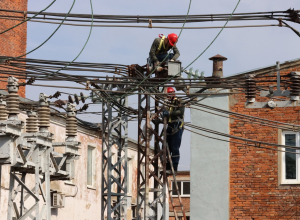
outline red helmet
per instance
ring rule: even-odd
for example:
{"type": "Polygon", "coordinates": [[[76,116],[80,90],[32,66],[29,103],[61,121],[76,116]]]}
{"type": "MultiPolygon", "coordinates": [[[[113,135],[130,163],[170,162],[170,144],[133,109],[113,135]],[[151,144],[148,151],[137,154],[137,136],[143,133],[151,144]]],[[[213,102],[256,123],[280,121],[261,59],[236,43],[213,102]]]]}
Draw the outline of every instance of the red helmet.
{"type": "Polygon", "coordinates": [[[168,87],[167,89],[167,93],[174,93],[175,91],[172,87],[168,87]]]}
{"type": "Polygon", "coordinates": [[[178,39],[178,36],[174,33],[172,33],[168,35],[169,44],[172,46],[174,46],[174,43],[175,45],[178,39]]]}

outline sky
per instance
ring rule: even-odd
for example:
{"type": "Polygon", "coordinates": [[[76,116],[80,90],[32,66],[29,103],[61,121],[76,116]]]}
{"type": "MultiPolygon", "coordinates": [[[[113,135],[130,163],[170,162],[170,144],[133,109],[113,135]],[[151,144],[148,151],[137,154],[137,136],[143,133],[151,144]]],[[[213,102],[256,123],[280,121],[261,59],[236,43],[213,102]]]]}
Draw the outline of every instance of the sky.
{"type": "MultiPolygon", "coordinates": [[[[192,64],[193,68],[205,72],[205,76],[212,76],[212,61],[207,59],[219,53],[229,59],[224,62],[224,76],[226,76],[253,69],[273,65],[278,61],[282,62],[293,59],[300,58],[300,38],[286,27],[267,27],[263,28],[251,28],[225,29],[217,39],[201,57],[192,64]]],[[[88,44],[77,61],[82,62],[109,63],[115,63],[128,65],[133,64],[145,65],[152,42],[160,34],[166,35],[173,32],[178,34],[180,30],[172,29],[105,28],[94,27],[88,44]]],[[[92,0],[94,14],[113,15],[186,15],[190,0],[167,0],[161,1],[157,0],[147,1],[129,0],[125,1],[117,0],[104,1],[100,0],[92,0]]],[[[76,57],[85,43],[90,31],[89,27],[62,26],[54,36],[43,46],[27,56],[28,58],[70,61],[76,57]]],[[[212,41],[221,29],[205,29],[203,30],[183,30],[177,45],[181,55],[179,59],[184,67],[193,61],[212,41]]],[[[282,11],[291,8],[300,9],[300,0],[241,0],[236,13],[272,11],[282,11]]],[[[231,13],[239,0],[195,0],[191,2],[190,15],[202,14],[231,13]]],[[[28,22],[27,52],[39,45],[56,29],[58,25],[28,22]]],[[[80,90],[61,89],[45,87],[27,86],[26,95],[28,99],[37,100],[40,92],[51,95],[58,91],[78,94],[80,90]]],[[[179,166],[179,170],[189,170],[190,162],[190,133],[185,130],[181,147],[181,158],[179,166]]],[[[65,13],[69,10],[74,0],[57,1],[46,11],[65,13]]],[[[72,13],[91,14],[90,0],[76,0],[72,13]]],[[[53,0],[28,0],[28,11],[40,11],[50,4],[53,0]]],[[[277,24],[277,21],[260,21],[254,22],[232,21],[227,25],[272,24],[277,24]]],[[[137,122],[131,122],[129,126],[129,137],[137,139],[137,122]]],[[[94,122],[101,122],[101,115],[80,115],[81,119],[94,122]]],[[[223,26],[225,22],[206,22],[195,26],[223,26]]],[[[129,105],[136,108],[137,96],[129,97],[129,105]]],[[[101,105],[94,105],[88,111],[101,111],[101,105]]],[[[67,86],[76,84],[55,81],[55,85],[67,86]]],[[[186,108],[185,121],[190,121],[190,111],[186,108]]],[[[300,24],[290,23],[295,29],[300,30],[300,24]]],[[[82,93],[89,95],[86,91],[82,93]]],[[[62,99],[67,98],[63,95],[62,99]]],[[[181,24],[174,25],[181,26],[181,24]]]]}

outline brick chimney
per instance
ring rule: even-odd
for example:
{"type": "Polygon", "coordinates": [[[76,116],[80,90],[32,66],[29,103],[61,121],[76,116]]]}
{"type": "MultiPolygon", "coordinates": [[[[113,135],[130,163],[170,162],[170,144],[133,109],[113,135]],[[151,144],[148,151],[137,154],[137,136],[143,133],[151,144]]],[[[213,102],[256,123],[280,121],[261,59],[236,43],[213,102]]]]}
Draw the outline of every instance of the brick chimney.
{"type": "Polygon", "coordinates": [[[223,61],[227,60],[227,58],[222,56],[218,54],[214,56],[208,59],[213,61],[213,71],[212,75],[213,77],[217,77],[219,78],[223,77],[223,61]]]}
{"type": "MultiPolygon", "coordinates": [[[[0,35],[0,56],[7,56],[16,57],[22,55],[26,53],[27,35],[27,21],[21,25],[13,29],[12,29],[5,33],[0,35]]],[[[0,0],[0,8],[3,9],[12,10],[27,11],[27,0],[0,0]]],[[[16,20],[7,19],[3,18],[5,19],[1,19],[1,31],[3,31],[21,22],[22,21],[16,20]]],[[[16,13],[10,12],[0,11],[0,16],[15,16],[20,17],[21,13],[16,13]]],[[[1,74],[2,73],[9,70],[0,66],[0,76],[5,77],[0,79],[6,81],[9,75],[5,74],[1,74]]],[[[25,97],[25,86],[21,86],[18,93],[21,97],[25,97]]],[[[7,90],[7,82],[0,82],[0,90],[7,90]]],[[[25,76],[25,69],[15,69],[21,72],[20,75],[24,71],[25,76]]],[[[19,83],[26,81],[23,79],[19,79],[19,83]]],[[[19,78],[16,74],[14,77],[19,78]]]]}

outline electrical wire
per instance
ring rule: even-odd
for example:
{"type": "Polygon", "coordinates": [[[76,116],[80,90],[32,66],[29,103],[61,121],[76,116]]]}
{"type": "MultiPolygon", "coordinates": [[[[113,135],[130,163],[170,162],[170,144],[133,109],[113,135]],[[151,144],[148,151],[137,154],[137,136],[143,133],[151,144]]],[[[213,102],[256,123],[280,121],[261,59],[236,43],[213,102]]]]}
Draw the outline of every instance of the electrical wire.
{"type": "MultiPolygon", "coordinates": [[[[1,32],[0,31],[0,35],[7,32],[8,31],[13,29],[26,22],[31,20],[32,19],[36,17],[46,10],[56,2],[56,0],[53,0],[48,6],[39,12],[36,12],[32,17],[28,18],[25,20],[16,25],[13,26],[1,32]]],[[[15,12],[17,11],[5,10],[1,9],[1,11],[6,11],[7,13],[7,11],[11,12],[15,12]]],[[[23,14],[25,14],[25,11],[23,11],[23,14]]]]}
{"type": "MultiPolygon", "coordinates": [[[[61,26],[67,17],[69,13],[70,13],[73,8],[74,4],[75,4],[76,0],[73,0],[73,3],[71,7],[66,15],[60,24],[50,36],[41,44],[35,48],[28,52],[24,54],[17,57],[15,58],[19,58],[27,55],[33,52],[38,49],[51,39],[52,37],[58,30],[61,26]]],[[[2,59],[1,61],[0,59],[0,62],[4,61],[6,61],[2,59]]],[[[9,58],[12,59],[16,59],[14,58],[9,58]]]]}
{"type": "MultiPolygon", "coordinates": [[[[148,24],[159,23],[183,23],[185,19],[187,24],[188,23],[211,22],[216,21],[226,21],[231,14],[198,14],[194,15],[188,15],[186,18],[186,15],[95,15],[95,23],[122,23],[139,24],[144,23],[148,24]]],[[[237,13],[233,15],[231,20],[235,21],[264,20],[277,19],[281,18],[288,21],[292,21],[299,24],[299,10],[294,10],[290,9],[285,11],[277,11],[259,12],[237,13]]],[[[36,20],[51,21],[55,21],[60,20],[66,14],[62,13],[44,12],[40,14],[40,16],[35,18],[36,20]]],[[[80,23],[90,22],[91,14],[69,14],[67,21],[80,23]]],[[[2,15],[1,18],[8,19],[22,19],[25,12],[29,16],[37,12],[31,11],[26,11],[6,10],[0,9],[0,11],[12,12],[21,14],[18,16],[10,16],[2,15]]]]}
{"type": "Polygon", "coordinates": [[[198,135],[212,139],[216,139],[215,140],[227,142],[235,144],[240,144],[246,146],[257,148],[270,150],[280,152],[294,154],[300,154],[300,153],[295,152],[291,151],[281,150],[273,148],[266,147],[254,145],[246,143],[238,142],[230,140],[226,140],[219,138],[206,135],[202,134],[198,132],[196,132],[192,130],[185,128],[185,130],[187,130],[198,135]]]}
{"type": "Polygon", "coordinates": [[[92,19],[90,27],[90,31],[87,39],[83,47],[79,53],[73,60],[63,67],[55,72],[56,73],[50,75],[54,75],[56,74],[67,67],[76,60],[77,60],[77,59],[81,54],[85,48],[87,44],[89,41],[92,31],[93,27],[94,17],[93,9],[92,0],[90,0],[91,11],[92,15],[92,17],[91,15],[92,19]]]}
{"type": "Polygon", "coordinates": [[[283,148],[294,149],[299,150],[300,148],[300,147],[291,146],[287,145],[283,145],[270,143],[259,141],[255,141],[251,139],[243,138],[236,136],[227,134],[210,129],[205,128],[200,126],[198,126],[188,123],[184,123],[184,127],[185,126],[199,130],[209,133],[214,134],[216,135],[225,137],[235,139],[242,141],[250,142],[256,144],[260,147],[262,147],[262,145],[270,146],[275,147],[279,147],[283,148]]]}

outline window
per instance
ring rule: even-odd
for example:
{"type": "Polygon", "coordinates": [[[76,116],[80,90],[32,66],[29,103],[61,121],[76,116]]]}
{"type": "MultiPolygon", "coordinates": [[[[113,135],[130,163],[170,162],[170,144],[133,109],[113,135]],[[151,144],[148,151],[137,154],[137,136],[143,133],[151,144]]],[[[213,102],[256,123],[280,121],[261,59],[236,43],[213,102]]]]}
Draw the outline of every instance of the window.
{"type": "Polygon", "coordinates": [[[95,181],[95,167],[96,163],[95,158],[95,147],[89,145],[87,149],[87,185],[93,187],[94,187],[95,181]]]}
{"type": "MultiPolygon", "coordinates": [[[[179,192],[182,198],[183,197],[189,197],[190,195],[190,181],[177,181],[177,184],[179,192]]],[[[177,191],[173,191],[174,190],[176,190],[175,183],[176,182],[172,181],[172,197],[173,195],[174,197],[178,196],[178,195],[177,191]]]]}
{"type": "MultiPolygon", "coordinates": [[[[190,220],[190,216],[186,216],[186,220],[190,220]]],[[[179,217],[179,220],[184,220],[184,217],[179,217]]]]}
{"type": "MultiPolygon", "coordinates": [[[[300,153],[300,150],[290,149],[286,148],[282,148],[282,149],[281,158],[282,162],[281,171],[281,183],[284,184],[299,184],[300,182],[300,164],[299,159],[300,161],[300,156],[295,153],[300,153]]],[[[282,135],[282,144],[284,145],[295,146],[299,147],[300,143],[299,144],[300,133],[298,132],[283,132],[282,135]]]]}

